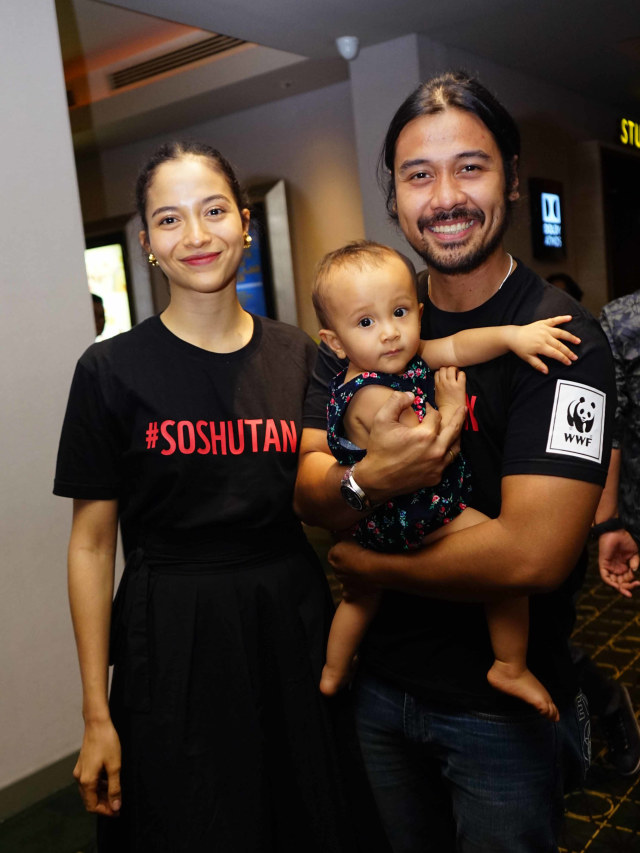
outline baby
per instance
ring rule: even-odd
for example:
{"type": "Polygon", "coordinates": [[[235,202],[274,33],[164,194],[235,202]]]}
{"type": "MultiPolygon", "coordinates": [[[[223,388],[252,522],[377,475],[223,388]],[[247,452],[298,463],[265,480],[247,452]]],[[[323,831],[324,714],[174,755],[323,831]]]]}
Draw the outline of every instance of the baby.
{"type": "MultiPolygon", "coordinates": [[[[318,264],[312,298],[321,326],[320,337],[340,358],[349,360],[348,367],[332,380],[328,410],[328,443],[339,463],[350,467],[364,457],[374,416],[393,390],[410,391],[415,395],[412,407],[404,411],[400,420],[407,425],[417,425],[424,415],[426,404],[437,405],[445,424],[465,401],[465,375],[456,368],[493,359],[511,351],[545,374],[549,370],[539,356],[552,357],[568,365],[577,357],[561,340],[577,344],[581,340],[557,325],[570,321],[570,314],[524,325],[470,329],[440,340],[420,341],[420,323],[423,306],[418,303],[416,273],[409,261],[391,248],[361,240],[329,254],[318,264]]],[[[351,529],[360,545],[385,552],[418,548],[442,536],[485,521],[487,517],[466,505],[469,490],[468,475],[463,459],[451,453],[452,459],[439,485],[383,502],[351,529]]],[[[526,667],[529,615],[527,598],[521,597],[484,605],[495,660],[486,677],[493,687],[530,703],[544,716],[557,721],[559,714],[548,691],[526,667]]],[[[379,605],[380,593],[374,591],[351,596],[339,604],[331,629],[320,688],[325,695],[333,694],[349,680],[354,656],[379,605]]],[[[352,468],[347,468],[343,482],[350,476],[352,468]]]]}

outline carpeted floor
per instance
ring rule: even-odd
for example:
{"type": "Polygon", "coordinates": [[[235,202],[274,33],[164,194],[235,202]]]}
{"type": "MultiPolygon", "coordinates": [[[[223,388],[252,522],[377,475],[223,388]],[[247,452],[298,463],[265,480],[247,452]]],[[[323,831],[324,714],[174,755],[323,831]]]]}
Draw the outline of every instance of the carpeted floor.
{"type": "MultiPolygon", "coordinates": [[[[592,726],[592,764],[584,790],[570,795],[566,799],[567,819],[560,849],[564,853],[620,853],[640,850],[640,773],[629,779],[619,776],[606,762],[606,746],[596,718],[592,726]]],[[[587,578],[578,606],[578,620],[573,638],[609,677],[618,680],[628,688],[638,719],[640,708],[640,589],[633,600],[625,599],[601,583],[592,558],[587,578]]]]}
{"type": "MultiPolygon", "coordinates": [[[[595,720],[593,727],[593,764],[584,790],[570,795],[566,798],[567,818],[560,845],[560,853],[636,853],[640,848],[640,774],[624,780],[606,763],[606,747],[595,720]]],[[[618,679],[627,686],[636,709],[640,708],[640,595],[631,601],[621,598],[603,586],[592,565],[579,604],[578,624],[573,638],[610,677],[618,679]]],[[[95,853],[93,819],[83,811],[75,786],[70,786],[6,821],[0,825],[0,853],[95,853]]],[[[329,546],[328,535],[312,529],[309,537],[323,558],[329,546]]]]}

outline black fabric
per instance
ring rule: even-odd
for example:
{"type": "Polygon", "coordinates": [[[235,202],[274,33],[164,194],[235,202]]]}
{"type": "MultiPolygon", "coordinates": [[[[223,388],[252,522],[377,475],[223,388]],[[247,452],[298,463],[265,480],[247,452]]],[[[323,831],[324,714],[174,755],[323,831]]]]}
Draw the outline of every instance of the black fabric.
{"type": "MultiPolygon", "coordinates": [[[[605,483],[616,394],[608,343],[594,318],[575,301],[519,263],[500,291],[474,311],[455,313],[438,310],[425,299],[422,330],[423,338],[438,338],[468,328],[507,324],[523,324],[555,315],[570,314],[574,317],[568,328],[583,340],[577,351],[580,359],[569,367],[549,360],[549,376],[539,373],[512,354],[466,369],[469,414],[462,435],[462,451],[470,465],[472,481],[471,506],[494,518],[499,514],[501,478],[512,474],[542,474],[601,484],[605,483]],[[558,379],[588,386],[607,394],[601,461],[546,450],[558,379]]],[[[479,605],[458,604],[385,591],[382,606],[369,631],[360,655],[366,667],[425,699],[472,708],[517,712],[522,704],[491,689],[485,679],[493,658],[483,608],[479,605]]],[[[576,693],[575,675],[566,643],[573,621],[571,598],[580,579],[574,572],[560,589],[549,595],[532,597],[528,665],[549,690],[559,707],[567,704],[576,693]]],[[[305,409],[304,427],[326,429],[326,388],[332,376],[341,367],[321,346],[305,409]]],[[[567,433],[583,442],[595,435],[571,431],[565,423],[567,433]]]]}
{"type": "Polygon", "coordinates": [[[332,708],[317,690],[332,607],[322,569],[300,533],[282,544],[278,557],[249,546],[237,560],[221,559],[213,543],[194,546],[164,544],[135,552],[118,595],[125,594],[113,633],[128,635],[114,644],[115,666],[110,708],[123,745],[123,808],[118,820],[100,819],[100,850],[164,853],[191,853],[196,850],[260,853],[370,850],[366,837],[356,833],[343,777],[338,731],[348,723],[339,702],[332,708]]]}
{"type": "Polygon", "coordinates": [[[292,519],[291,498],[295,477],[302,407],[315,350],[313,341],[296,328],[255,316],[253,339],[241,350],[227,354],[209,353],[174,336],[155,316],[125,334],[91,346],[77,364],[60,442],[54,490],[57,495],[89,499],[117,498],[126,554],[135,548],[142,533],[162,529],[190,535],[217,535],[232,541],[253,528],[257,533],[277,525],[287,526],[292,519]]]}
{"type": "Polygon", "coordinates": [[[109,703],[122,746],[123,807],[119,819],[99,819],[100,853],[192,853],[196,851],[263,853],[386,850],[365,783],[350,714],[343,699],[327,701],[318,688],[333,607],[324,574],[291,509],[304,397],[316,351],[312,340],[294,327],[255,317],[253,338],[243,350],[225,355],[206,352],[173,336],[156,317],[127,333],[91,347],[78,363],[62,433],[54,491],[58,494],[85,499],[118,499],[127,564],[113,607],[110,653],[115,666],[109,703]]]}

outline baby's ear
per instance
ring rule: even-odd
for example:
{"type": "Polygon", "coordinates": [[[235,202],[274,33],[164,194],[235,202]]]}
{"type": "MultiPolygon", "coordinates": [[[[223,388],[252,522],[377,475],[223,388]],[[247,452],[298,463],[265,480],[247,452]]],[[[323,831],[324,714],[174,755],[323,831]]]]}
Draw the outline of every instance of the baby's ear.
{"type": "Polygon", "coordinates": [[[422,319],[423,312],[424,308],[424,304],[419,302],[418,307],[419,318],[422,319]]]}
{"type": "Polygon", "coordinates": [[[346,358],[346,354],[343,348],[340,340],[334,331],[326,329],[319,329],[319,335],[321,339],[339,358],[344,359],[346,358]]]}

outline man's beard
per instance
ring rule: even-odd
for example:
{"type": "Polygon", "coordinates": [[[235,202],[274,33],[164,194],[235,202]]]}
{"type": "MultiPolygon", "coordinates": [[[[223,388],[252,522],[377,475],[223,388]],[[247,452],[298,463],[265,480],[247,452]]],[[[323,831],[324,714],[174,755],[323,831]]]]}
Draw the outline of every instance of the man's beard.
{"type": "MultiPolygon", "coordinates": [[[[452,242],[438,245],[437,255],[426,240],[418,242],[409,241],[412,247],[422,258],[429,268],[448,275],[458,275],[468,273],[478,268],[494,253],[501,243],[507,228],[509,219],[506,205],[497,229],[487,242],[465,251],[465,242],[452,242]],[[447,254],[452,255],[448,259],[447,254]]],[[[481,210],[460,207],[448,212],[444,212],[433,217],[419,219],[417,225],[421,235],[427,228],[455,220],[478,220],[482,226],[487,218],[481,210]]]]}

